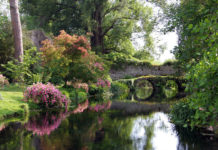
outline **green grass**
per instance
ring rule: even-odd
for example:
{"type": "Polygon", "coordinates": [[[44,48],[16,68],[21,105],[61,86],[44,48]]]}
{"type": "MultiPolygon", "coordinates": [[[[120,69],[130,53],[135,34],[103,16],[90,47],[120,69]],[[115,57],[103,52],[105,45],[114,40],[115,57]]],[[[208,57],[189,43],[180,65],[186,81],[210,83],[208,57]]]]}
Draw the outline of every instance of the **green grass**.
{"type": "Polygon", "coordinates": [[[0,100],[0,120],[5,118],[6,117],[10,116],[23,114],[24,112],[28,111],[28,104],[22,101],[23,97],[23,88],[16,85],[10,85],[10,86],[3,88],[5,89],[0,89],[0,93],[3,100],[0,100]]]}

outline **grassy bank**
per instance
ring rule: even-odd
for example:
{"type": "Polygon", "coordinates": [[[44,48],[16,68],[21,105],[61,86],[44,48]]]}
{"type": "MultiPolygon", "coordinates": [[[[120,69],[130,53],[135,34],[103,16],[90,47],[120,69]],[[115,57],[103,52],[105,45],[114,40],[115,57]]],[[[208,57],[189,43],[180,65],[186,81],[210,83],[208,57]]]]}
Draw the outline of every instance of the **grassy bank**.
{"type": "Polygon", "coordinates": [[[27,110],[28,112],[28,104],[27,104],[20,100],[24,99],[23,98],[23,88],[20,87],[15,85],[10,85],[10,86],[3,88],[5,89],[0,89],[0,93],[3,99],[4,100],[0,100],[0,120],[10,116],[19,115],[25,113],[27,110]]]}

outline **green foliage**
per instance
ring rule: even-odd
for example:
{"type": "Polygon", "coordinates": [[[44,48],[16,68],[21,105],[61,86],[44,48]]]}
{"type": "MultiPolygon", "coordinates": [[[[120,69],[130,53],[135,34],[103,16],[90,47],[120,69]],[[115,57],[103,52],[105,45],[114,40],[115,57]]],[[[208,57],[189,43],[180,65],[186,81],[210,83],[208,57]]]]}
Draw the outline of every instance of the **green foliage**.
{"type": "MultiPolygon", "coordinates": [[[[216,7],[218,3],[217,1],[213,0],[197,1],[199,0],[183,0],[180,6],[178,6],[171,11],[172,22],[171,27],[177,27],[179,32],[179,47],[175,51],[176,56],[185,69],[187,70],[186,77],[188,81],[187,88],[187,92],[192,93],[187,103],[190,109],[195,111],[191,114],[191,120],[185,123],[193,126],[206,126],[215,124],[218,116],[218,97],[217,93],[218,89],[218,81],[217,77],[218,73],[218,60],[217,55],[218,51],[217,49],[218,45],[217,36],[218,36],[217,31],[217,16],[218,12],[216,7]]],[[[184,109],[181,106],[180,109],[184,109]]]]}
{"type": "Polygon", "coordinates": [[[184,126],[184,127],[188,127],[190,124],[193,117],[191,117],[195,114],[195,110],[191,108],[190,109],[189,102],[189,101],[185,100],[185,99],[173,105],[173,107],[171,111],[170,116],[171,120],[177,125],[184,126]]]}
{"type": "MultiPolygon", "coordinates": [[[[12,32],[11,23],[7,16],[5,16],[0,13],[0,64],[7,64],[7,62],[13,60],[14,52],[14,41],[12,32]]],[[[32,43],[30,39],[31,37],[30,32],[25,29],[27,28],[23,27],[22,31],[23,37],[23,46],[25,50],[28,49],[30,49],[32,47],[32,43]]],[[[3,69],[0,65],[0,71],[5,71],[4,68],[3,69]]]]}
{"type": "Polygon", "coordinates": [[[104,0],[99,1],[97,0],[87,0],[77,1],[71,0],[65,1],[47,0],[49,1],[39,0],[21,0],[21,9],[24,14],[24,19],[27,23],[30,29],[37,28],[42,28],[49,32],[51,32],[57,36],[60,30],[64,30],[68,33],[81,35],[87,32],[92,33],[90,39],[93,50],[98,53],[107,53],[115,51],[131,55],[134,53],[134,48],[131,41],[132,33],[145,33],[143,37],[146,42],[146,50],[153,50],[153,44],[152,39],[150,35],[154,28],[156,20],[152,15],[152,8],[147,6],[145,7],[143,3],[136,0],[128,0],[124,1],[114,0],[116,1],[104,0]],[[140,25],[137,23],[140,22],[140,25]]]}
{"type": "Polygon", "coordinates": [[[73,104],[79,104],[85,101],[86,99],[87,101],[87,94],[84,90],[80,89],[74,89],[70,92],[68,93],[70,93],[69,96],[72,103],[73,104]]]}
{"type": "Polygon", "coordinates": [[[94,102],[102,102],[109,99],[111,95],[111,94],[108,87],[106,87],[98,86],[94,84],[90,84],[89,87],[89,93],[88,91],[89,95],[89,100],[91,103],[94,102]]]}
{"type": "Polygon", "coordinates": [[[137,98],[144,100],[148,98],[152,95],[153,91],[153,87],[151,83],[147,80],[141,80],[137,81],[137,82],[135,86],[135,91],[137,98]]]}
{"type": "MultiPolygon", "coordinates": [[[[5,16],[0,13],[0,64],[5,64],[12,58],[14,53],[13,38],[12,33],[11,24],[7,17],[8,16],[5,16]]],[[[2,71],[2,69],[0,66],[0,70],[2,71]]]]}
{"type": "Polygon", "coordinates": [[[41,53],[37,52],[36,48],[32,48],[30,49],[25,51],[24,58],[23,57],[23,62],[18,62],[17,60],[13,59],[12,61],[8,61],[8,63],[6,64],[2,64],[2,65],[5,69],[6,70],[5,73],[9,78],[15,82],[30,84],[34,82],[34,81],[38,81],[42,79],[38,78],[40,77],[36,78],[37,74],[34,73],[34,65],[38,64],[40,59],[40,54],[41,53]]]}
{"type": "Polygon", "coordinates": [[[175,65],[173,66],[177,65],[177,60],[171,59],[173,60],[170,59],[168,60],[167,60],[161,65],[166,66],[170,66],[175,65]]]}
{"type": "Polygon", "coordinates": [[[176,96],[178,92],[178,86],[174,80],[167,80],[166,84],[163,88],[163,91],[167,99],[168,98],[172,98],[176,96]]]}
{"type": "Polygon", "coordinates": [[[23,19],[27,24],[28,29],[43,28],[48,32],[51,32],[55,34],[53,35],[58,35],[60,30],[64,30],[69,33],[74,34],[83,34],[86,32],[80,27],[83,23],[82,17],[81,16],[81,12],[79,4],[79,2],[75,2],[74,0],[63,1],[51,0],[43,1],[45,0],[22,0],[21,3],[21,9],[22,13],[24,13],[23,19]]]}
{"type": "Polygon", "coordinates": [[[122,100],[126,99],[126,98],[128,95],[130,91],[130,90],[126,84],[119,82],[112,82],[111,87],[111,91],[113,94],[113,99],[118,100],[122,100]]]}
{"type": "Polygon", "coordinates": [[[109,69],[107,67],[103,62],[103,60],[92,52],[90,51],[91,49],[90,45],[86,37],[74,35],[72,36],[68,34],[62,30],[59,36],[55,37],[54,38],[53,42],[47,40],[43,41],[43,46],[41,49],[43,53],[43,65],[45,69],[45,74],[51,75],[50,81],[54,83],[59,84],[68,81],[73,81],[80,80],[83,82],[97,82],[97,78],[106,78],[109,69]]]}
{"type": "Polygon", "coordinates": [[[142,65],[151,66],[151,63],[149,61],[145,60],[140,60],[131,56],[132,55],[127,55],[123,53],[114,52],[104,55],[104,58],[110,62],[111,62],[112,68],[116,68],[119,69],[125,66],[126,65],[133,65],[138,66],[142,65]]]}
{"type": "Polygon", "coordinates": [[[203,1],[195,0],[182,0],[180,5],[173,6],[169,7],[168,18],[170,19],[169,24],[168,30],[173,30],[177,29],[179,36],[179,46],[173,51],[176,57],[183,66],[184,68],[188,68],[192,65],[194,65],[200,61],[204,57],[204,53],[210,51],[217,46],[217,9],[216,7],[218,3],[216,0],[207,0],[203,1]]]}
{"type": "Polygon", "coordinates": [[[148,60],[152,61],[154,59],[152,55],[151,57],[151,53],[149,51],[143,50],[138,50],[134,53],[133,57],[134,57],[140,60],[148,60]]]}
{"type": "Polygon", "coordinates": [[[218,52],[214,51],[212,52],[208,52],[204,55],[204,59],[202,60],[196,65],[190,69],[186,76],[189,81],[190,81],[187,86],[187,91],[191,93],[192,93],[190,104],[190,108],[191,107],[196,110],[192,124],[193,125],[202,125],[207,124],[212,125],[216,122],[215,121],[218,116],[218,92],[217,94],[218,88],[218,78],[217,80],[218,72],[218,62],[217,53],[218,52]]]}
{"type": "Polygon", "coordinates": [[[109,61],[110,61],[114,64],[122,64],[126,62],[132,58],[130,55],[127,55],[123,53],[113,52],[104,56],[106,60],[107,59],[109,61]]]}

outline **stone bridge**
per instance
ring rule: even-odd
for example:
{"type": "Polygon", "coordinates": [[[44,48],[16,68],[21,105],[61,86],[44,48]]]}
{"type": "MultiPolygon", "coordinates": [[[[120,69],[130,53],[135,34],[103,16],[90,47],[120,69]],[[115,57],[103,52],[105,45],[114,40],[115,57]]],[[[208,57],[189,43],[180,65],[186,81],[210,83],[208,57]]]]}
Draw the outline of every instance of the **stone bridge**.
{"type": "Polygon", "coordinates": [[[186,80],[185,79],[181,77],[165,76],[145,76],[141,77],[132,79],[121,79],[116,81],[124,83],[129,87],[130,90],[129,95],[127,99],[134,99],[140,101],[158,101],[169,100],[175,98],[180,98],[185,96],[185,91],[184,93],[186,80]]]}

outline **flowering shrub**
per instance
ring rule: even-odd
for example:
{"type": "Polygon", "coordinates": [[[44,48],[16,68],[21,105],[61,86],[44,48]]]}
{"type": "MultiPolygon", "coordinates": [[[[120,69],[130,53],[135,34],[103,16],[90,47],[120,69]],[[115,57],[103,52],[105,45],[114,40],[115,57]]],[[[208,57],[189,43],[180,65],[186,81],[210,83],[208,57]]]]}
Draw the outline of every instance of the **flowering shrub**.
{"type": "Polygon", "coordinates": [[[5,85],[9,85],[9,83],[6,77],[4,77],[1,73],[0,76],[0,87],[3,87],[5,85]]]}
{"type": "Polygon", "coordinates": [[[101,111],[102,111],[110,109],[111,105],[111,101],[107,101],[109,102],[101,104],[96,104],[96,105],[92,107],[91,105],[89,108],[89,110],[98,112],[101,111]]]}
{"type": "Polygon", "coordinates": [[[97,62],[93,65],[101,71],[105,70],[104,69],[102,64],[98,62],[97,62]]]}
{"type": "Polygon", "coordinates": [[[106,87],[110,88],[111,84],[110,81],[101,79],[98,79],[97,84],[98,87],[106,87]]]}
{"type": "Polygon", "coordinates": [[[91,51],[90,43],[88,41],[84,36],[80,36],[74,35],[72,36],[63,31],[64,30],[60,31],[60,35],[54,38],[53,41],[47,40],[43,41],[43,46],[41,49],[43,53],[43,57],[42,58],[44,67],[46,71],[45,71],[48,75],[51,74],[51,79],[49,80],[54,82],[61,79],[65,81],[71,81],[80,80],[83,82],[97,82],[98,77],[99,78],[104,78],[108,71],[109,70],[103,62],[103,60],[92,52],[91,51]]]}
{"type": "Polygon", "coordinates": [[[24,93],[24,100],[27,101],[31,100],[35,103],[40,104],[47,107],[52,107],[56,106],[59,107],[63,107],[64,104],[66,109],[67,109],[68,104],[68,100],[65,95],[64,95],[57,89],[53,85],[49,83],[45,85],[46,84],[38,83],[37,84],[33,84],[32,86],[27,88],[24,93]]]}
{"type": "Polygon", "coordinates": [[[77,82],[73,84],[73,87],[77,89],[84,89],[86,92],[87,94],[89,90],[88,84],[86,83],[79,83],[77,82]]]}

